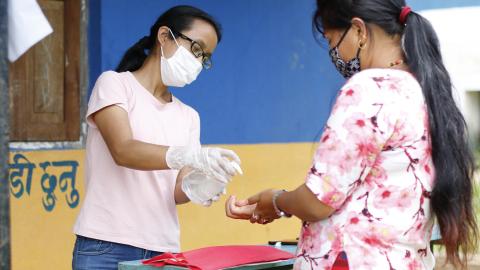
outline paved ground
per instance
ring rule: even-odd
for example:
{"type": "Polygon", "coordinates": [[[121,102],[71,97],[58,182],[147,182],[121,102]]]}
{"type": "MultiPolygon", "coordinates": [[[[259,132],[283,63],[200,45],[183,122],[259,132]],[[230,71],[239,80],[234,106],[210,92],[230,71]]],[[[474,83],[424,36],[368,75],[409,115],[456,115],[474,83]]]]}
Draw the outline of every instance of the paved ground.
{"type": "MultiPolygon", "coordinates": [[[[453,266],[449,265],[446,266],[444,265],[445,257],[441,255],[443,254],[439,254],[439,256],[437,257],[435,270],[453,270],[455,269],[453,266]]],[[[473,257],[468,265],[468,269],[471,270],[480,270],[480,254],[478,254],[473,257]]]]}

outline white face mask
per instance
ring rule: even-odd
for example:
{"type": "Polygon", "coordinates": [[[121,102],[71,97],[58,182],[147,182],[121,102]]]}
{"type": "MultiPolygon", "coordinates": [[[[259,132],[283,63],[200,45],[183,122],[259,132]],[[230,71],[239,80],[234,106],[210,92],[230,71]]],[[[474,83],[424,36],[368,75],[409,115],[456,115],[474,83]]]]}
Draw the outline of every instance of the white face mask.
{"type": "Polygon", "coordinates": [[[163,48],[161,46],[161,75],[163,83],[167,86],[178,87],[183,87],[187,84],[192,83],[198,76],[202,69],[202,64],[197,60],[193,54],[184,47],[179,45],[173,34],[171,30],[170,31],[178,48],[177,49],[173,56],[167,59],[164,57],[163,48]]]}

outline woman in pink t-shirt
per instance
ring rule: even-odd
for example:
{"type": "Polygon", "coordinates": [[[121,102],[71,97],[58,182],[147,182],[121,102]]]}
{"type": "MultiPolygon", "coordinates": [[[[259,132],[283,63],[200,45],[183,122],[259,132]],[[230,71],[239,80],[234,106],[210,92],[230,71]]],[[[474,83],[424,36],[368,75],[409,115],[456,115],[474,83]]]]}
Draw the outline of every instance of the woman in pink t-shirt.
{"type": "MultiPolygon", "coordinates": [[[[178,6],[170,9],[160,16],[150,30],[150,35],[142,38],[126,52],[116,71],[106,71],[98,78],[89,101],[87,115],[88,131],[86,147],[86,174],[85,185],[86,191],[81,209],[74,228],[77,238],[73,253],[72,269],[117,269],[118,262],[148,258],[163,252],[179,252],[179,228],[176,205],[188,202],[198,190],[184,183],[215,181],[225,186],[237,170],[232,162],[239,164],[240,160],[233,151],[216,148],[201,148],[200,143],[200,120],[197,112],[173,96],[168,90],[169,86],[180,87],[193,82],[203,68],[211,68],[211,55],[221,38],[220,26],[211,16],[196,8],[189,6],[178,6]]],[[[219,191],[202,192],[203,200],[195,201],[207,205],[218,199],[219,191]]]]}
{"type": "Polygon", "coordinates": [[[430,270],[434,268],[434,257],[429,246],[434,220],[438,222],[448,261],[454,264],[457,269],[466,266],[466,254],[474,250],[477,243],[477,229],[473,207],[473,159],[469,148],[465,121],[453,98],[451,81],[443,63],[436,34],[429,22],[419,14],[412,11],[403,0],[318,0],[313,22],[320,39],[328,41],[329,53],[336,68],[348,80],[340,90],[322,135],[304,184],[290,192],[270,189],[237,203],[233,196],[226,205],[227,215],[233,218],[248,219],[254,223],[265,224],[283,216],[295,215],[303,221],[294,269],[346,269],[362,269],[430,270]]]}

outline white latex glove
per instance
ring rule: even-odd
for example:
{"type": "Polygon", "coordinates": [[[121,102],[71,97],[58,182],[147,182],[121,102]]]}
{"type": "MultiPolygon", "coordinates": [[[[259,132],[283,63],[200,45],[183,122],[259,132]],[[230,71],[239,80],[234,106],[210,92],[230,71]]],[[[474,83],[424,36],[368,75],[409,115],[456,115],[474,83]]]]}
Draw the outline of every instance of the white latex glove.
{"type": "Polygon", "coordinates": [[[166,157],[166,161],[169,168],[179,170],[186,166],[190,167],[194,169],[211,175],[222,182],[227,183],[229,179],[235,175],[237,170],[241,174],[240,164],[241,162],[237,154],[233,151],[220,148],[196,147],[178,147],[172,146],[167,150],[166,157]]]}
{"type": "Polygon", "coordinates": [[[181,189],[190,200],[191,202],[205,206],[210,206],[214,202],[219,200],[220,196],[226,192],[226,187],[227,183],[220,181],[212,176],[200,171],[193,170],[182,178],[181,189]]]}
{"type": "Polygon", "coordinates": [[[212,203],[216,202],[220,199],[221,195],[225,195],[226,193],[226,189],[224,188],[222,192],[216,195],[211,199],[207,201],[202,204],[203,206],[208,207],[212,205],[212,203]]]}

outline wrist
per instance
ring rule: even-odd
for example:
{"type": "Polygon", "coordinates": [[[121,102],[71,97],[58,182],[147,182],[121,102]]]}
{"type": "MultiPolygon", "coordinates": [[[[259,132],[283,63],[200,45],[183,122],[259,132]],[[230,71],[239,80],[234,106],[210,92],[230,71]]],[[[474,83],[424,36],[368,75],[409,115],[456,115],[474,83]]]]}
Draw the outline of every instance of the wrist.
{"type": "Polygon", "coordinates": [[[277,200],[280,195],[287,192],[286,190],[279,190],[275,192],[272,198],[272,201],[273,207],[277,216],[281,218],[282,217],[290,218],[292,215],[282,210],[279,206],[277,200]]]}
{"type": "Polygon", "coordinates": [[[165,160],[167,165],[170,169],[179,170],[187,166],[194,168],[192,169],[197,169],[198,165],[195,159],[196,149],[192,147],[186,146],[170,146],[167,150],[165,156],[165,160]]]}
{"type": "Polygon", "coordinates": [[[169,169],[179,170],[183,168],[182,160],[181,156],[182,156],[180,147],[170,146],[167,150],[165,156],[165,161],[169,169]]]}

